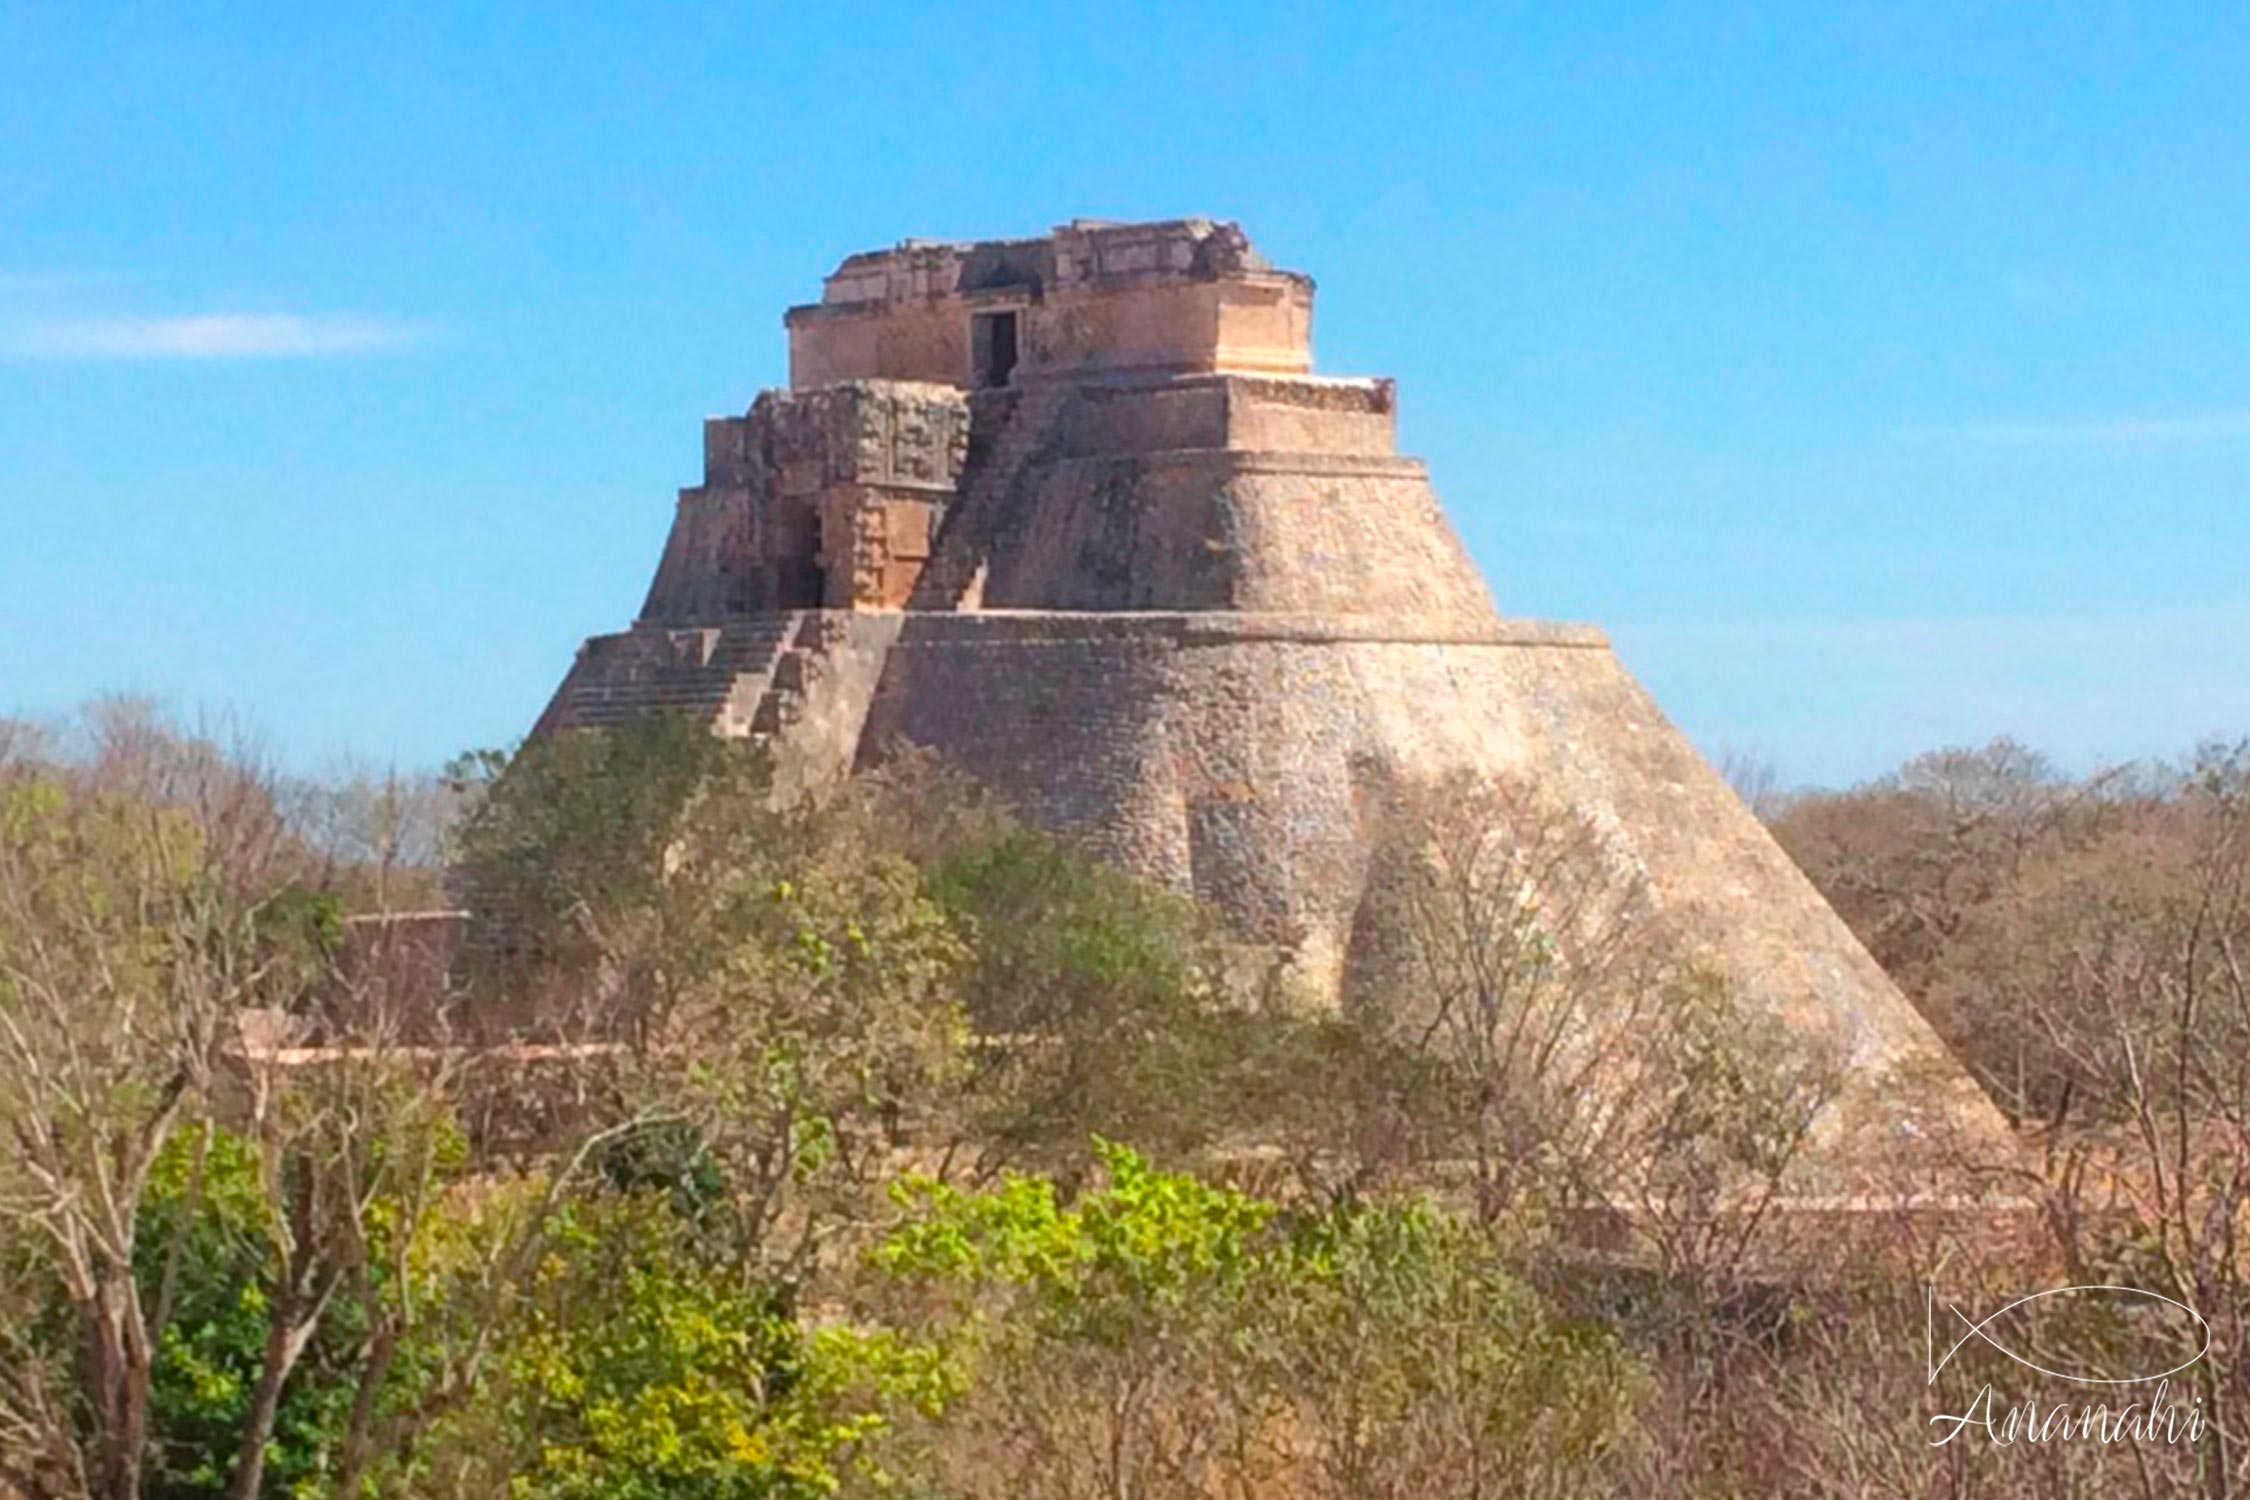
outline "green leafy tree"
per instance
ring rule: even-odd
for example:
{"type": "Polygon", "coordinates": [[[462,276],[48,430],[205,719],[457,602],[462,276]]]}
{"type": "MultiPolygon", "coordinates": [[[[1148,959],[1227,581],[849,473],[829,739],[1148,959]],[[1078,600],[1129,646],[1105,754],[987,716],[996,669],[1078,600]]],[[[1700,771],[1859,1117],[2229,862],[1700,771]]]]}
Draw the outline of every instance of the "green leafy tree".
{"type": "Polygon", "coordinates": [[[725,1187],[706,1212],[723,1223],[734,1253],[758,1274],[801,1280],[819,1263],[826,1243],[883,1210],[882,1183],[913,1143],[942,1135],[964,1075],[967,1036],[959,1001],[959,971],[968,953],[955,926],[923,892],[920,874],[908,859],[885,848],[868,805],[847,793],[818,808],[772,809],[759,779],[734,773],[705,784],[695,815],[671,847],[658,900],[673,941],[658,1017],[628,1069],[624,1089],[642,1116],[680,1121],[725,1187]]]}
{"type": "Polygon", "coordinates": [[[764,774],[746,754],[678,716],[652,714],[615,729],[542,735],[510,754],[485,750],[458,757],[448,769],[448,785],[464,807],[449,847],[452,884],[474,919],[460,974],[471,1002],[459,1019],[473,1026],[490,1017],[517,1034],[529,1028],[635,1036],[653,1021],[647,1010],[662,1003],[674,967],[690,961],[667,922],[668,855],[698,796],[716,781],[764,774]]]}
{"type": "Polygon", "coordinates": [[[964,1493],[990,1487],[1055,1496],[1189,1496],[1256,1491],[1344,1496],[1593,1494],[1628,1441],[1644,1375],[1599,1325],[1567,1322],[1515,1274],[1480,1227],[1420,1203],[1350,1206],[1307,1216],[1191,1175],[1156,1171],[1129,1149],[1097,1143],[1104,1181],[1067,1202],[1048,1178],[1012,1176],[986,1192],[965,1192],[924,1179],[900,1186],[910,1217],[875,1252],[887,1272],[932,1295],[976,1376],[932,1446],[931,1469],[964,1493]]]}
{"type": "Polygon", "coordinates": [[[981,1176],[1010,1164],[1078,1171],[1092,1135],[1131,1139],[1172,1161],[1232,1143],[1271,1122],[1293,1090],[1311,1023],[1276,995],[1271,959],[1227,938],[1211,912],[1188,898],[1127,875],[996,808],[972,786],[925,762],[904,756],[867,787],[880,821],[923,873],[926,892],[961,934],[967,953],[960,980],[962,1002],[978,1036],[971,1111],[960,1120],[981,1176]]]}
{"type": "Polygon", "coordinates": [[[271,951],[257,939],[255,908],[232,889],[197,824],[183,812],[57,777],[0,775],[0,1126],[11,1138],[0,1173],[0,1254],[55,1290],[80,1357],[62,1363],[14,1330],[0,1340],[0,1477],[32,1497],[86,1492],[103,1500],[136,1500],[148,1447],[151,1373],[170,1308],[145,1300],[138,1276],[142,1211],[154,1171],[175,1133],[203,1114],[238,1013],[272,992],[271,951]]]}
{"type": "Polygon", "coordinates": [[[928,1462],[958,1492],[985,1486],[1058,1497],[1211,1494],[1263,1416],[1250,1389],[1237,1383],[1234,1346],[1273,1206],[1189,1175],[1156,1172],[1129,1149],[1096,1143],[1106,1182],[1065,1204],[1052,1180],[1011,1174],[995,1188],[969,1194],[925,1179],[906,1181],[897,1192],[913,1216],[876,1251],[879,1265],[933,1293],[960,1296],[953,1332],[971,1352],[976,1382],[928,1462]]]}
{"type": "Polygon", "coordinates": [[[1347,1206],[1299,1223],[1271,1256],[1259,1279],[1260,1302],[1249,1319],[1254,1385],[1287,1414],[1274,1438],[1301,1493],[1347,1500],[1419,1496],[1555,1496],[1605,1494],[1634,1447],[1634,1413],[1650,1386],[1646,1372],[1601,1322],[1564,1319],[1514,1270],[1483,1228],[1417,1201],[1347,1206]]]}
{"type": "MultiPolygon", "coordinates": [[[[158,1164],[144,1213],[139,1274],[143,1287],[169,1304],[153,1372],[151,1456],[143,1494],[170,1500],[220,1496],[229,1490],[262,1374],[271,1315],[265,1272],[271,1247],[266,1235],[268,1208],[256,1147],[238,1132],[212,1127],[175,1138],[158,1164]]],[[[290,1493],[315,1483],[329,1453],[349,1394],[347,1345],[333,1337],[308,1350],[297,1380],[282,1383],[264,1446],[274,1488],[290,1493]]]]}
{"type": "Polygon", "coordinates": [[[789,1500],[831,1495],[849,1478],[882,1479],[882,1441],[899,1410],[938,1411],[952,1389],[948,1368],[936,1350],[879,1330],[807,1325],[786,1285],[748,1280],[710,1246],[668,1193],[646,1190],[586,1197],[569,1208],[531,1282],[532,1315],[488,1406],[457,1427],[431,1462],[426,1482],[440,1493],[489,1495],[503,1492],[549,1500],[789,1500]]]}

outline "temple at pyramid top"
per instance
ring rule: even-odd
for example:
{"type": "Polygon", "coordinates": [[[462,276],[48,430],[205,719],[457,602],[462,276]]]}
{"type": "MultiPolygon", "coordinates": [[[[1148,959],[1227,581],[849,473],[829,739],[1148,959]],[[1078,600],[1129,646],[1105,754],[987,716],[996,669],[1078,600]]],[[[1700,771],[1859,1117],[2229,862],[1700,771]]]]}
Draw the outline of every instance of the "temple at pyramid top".
{"type": "Polygon", "coordinates": [[[1482,577],[1442,515],[1422,464],[1396,452],[1395,389],[1388,379],[1316,377],[1310,373],[1311,278],[1269,266],[1235,224],[1204,218],[1127,224],[1075,220],[1040,238],[948,243],[919,240],[848,256],[826,279],[821,300],[787,312],[791,384],[705,426],[703,483],[686,490],[640,618],[651,625],[689,625],[792,609],[1316,612],[1490,620],[1492,605],[1482,577]]]}
{"type": "Polygon", "coordinates": [[[1042,238],[958,243],[907,240],[892,249],[849,255],[826,280],[821,301],[788,311],[791,387],[800,390],[865,379],[924,381],[974,389],[1004,386],[1029,375],[1099,372],[1302,374],[1310,369],[1311,278],[1270,267],[1232,223],[1184,219],[1127,224],[1075,219],[1042,238]]]}

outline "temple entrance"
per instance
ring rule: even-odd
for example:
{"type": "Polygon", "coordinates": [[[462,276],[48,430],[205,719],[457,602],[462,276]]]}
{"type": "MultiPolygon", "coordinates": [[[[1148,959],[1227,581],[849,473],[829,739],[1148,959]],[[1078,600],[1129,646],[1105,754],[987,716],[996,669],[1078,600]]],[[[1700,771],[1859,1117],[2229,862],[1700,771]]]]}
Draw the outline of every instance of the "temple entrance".
{"type": "Polygon", "coordinates": [[[777,507],[774,547],[770,557],[773,582],[771,607],[785,610],[822,608],[825,602],[825,579],[820,559],[821,525],[816,508],[808,501],[798,500],[777,507]]]}
{"type": "Polygon", "coordinates": [[[1017,312],[1011,311],[971,314],[971,342],[976,385],[980,388],[1000,387],[1009,384],[1018,358],[1018,335],[1017,312]]]}

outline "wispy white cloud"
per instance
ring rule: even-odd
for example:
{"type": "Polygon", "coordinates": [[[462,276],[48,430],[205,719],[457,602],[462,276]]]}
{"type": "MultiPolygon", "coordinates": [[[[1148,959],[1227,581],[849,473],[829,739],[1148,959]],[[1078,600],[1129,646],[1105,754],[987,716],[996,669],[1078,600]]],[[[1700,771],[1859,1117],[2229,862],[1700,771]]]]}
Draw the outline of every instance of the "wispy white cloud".
{"type": "Polygon", "coordinates": [[[334,357],[395,351],[426,340],[430,331],[420,325],[362,316],[228,313],[162,317],[108,317],[38,322],[0,336],[0,346],[17,357],[80,360],[136,360],[334,357]]]}
{"type": "Polygon", "coordinates": [[[1919,441],[1957,441],[1996,446],[2031,447],[2114,447],[2206,444],[2250,438],[2250,409],[2167,417],[2142,417],[2066,422],[1981,422],[1901,429],[1899,437],[1919,441]]]}

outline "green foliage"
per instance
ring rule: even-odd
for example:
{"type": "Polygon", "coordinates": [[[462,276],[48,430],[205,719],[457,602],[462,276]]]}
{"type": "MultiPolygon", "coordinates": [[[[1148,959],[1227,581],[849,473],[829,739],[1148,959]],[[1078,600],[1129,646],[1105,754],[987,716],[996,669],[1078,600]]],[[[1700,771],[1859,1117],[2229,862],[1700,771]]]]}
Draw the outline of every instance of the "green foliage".
{"type": "Polygon", "coordinates": [[[575,1205],[537,1275],[535,1320],[515,1352],[501,1399],[511,1493],[553,1500],[790,1500],[832,1494],[847,1476],[880,1477],[879,1448],[895,1407],[936,1410],[950,1393],[949,1373],[936,1351],[881,1330],[808,1326],[781,1287],[748,1281],[710,1260],[661,1194],[607,1195],[575,1205]]]}
{"type": "Polygon", "coordinates": [[[737,751],[678,715],[650,715],[615,730],[563,733],[532,739],[511,755],[471,751],[448,766],[449,783],[472,807],[455,832],[451,858],[456,883],[479,917],[512,945],[544,951],[561,963],[584,954],[583,918],[627,911],[652,899],[663,879],[663,852],[678,832],[683,812],[696,793],[737,751]]]}
{"type": "Polygon", "coordinates": [[[965,1008],[989,1041],[976,1129],[990,1155],[1055,1165],[1076,1161],[1089,1134],[1128,1138],[1172,1158],[1210,1146],[1244,1124],[1268,1092],[1265,1050],[1288,1025],[1243,993],[1241,956],[1228,951],[1208,911],[1175,894],[1126,876],[1046,835],[1003,820],[987,820],[925,856],[930,897],[961,931],[970,954],[962,980],[965,1008]]]}
{"type": "Polygon", "coordinates": [[[706,786],[699,816],[674,844],[661,897],[667,935],[656,1043],[636,1056],[626,1087],[636,1109],[685,1121],[707,1166],[721,1182],[734,1253],[763,1273],[796,1274],[824,1237],[881,1209],[880,1181],[911,1130],[941,1130],[962,1078],[967,1042],[958,1001],[958,974],[966,953],[954,924],[924,895],[918,869],[871,835],[866,807],[847,794],[820,808],[774,812],[756,781],[736,774],[706,786]]]}
{"type": "Polygon", "coordinates": [[[293,882],[262,901],[257,908],[256,929],[261,940],[274,950],[293,956],[306,967],[332,957],[342,945],[344,911],[336,895],[293,882]]]}
{"type": "Polygon", "coordinates": [[[151,1371],[158,1352],[134,1289],[140,1258],[140,1223],[156,1167],[176,1131],[202,1114],[221,1045],[242,1008],[273,997],[277,976],[253,936],[253,914],[216,862],[205,828],[183,811],[77,779],[30,774],[0,775],[0,1119],[11,1140],[0,1160],[0,1265],[47,1291],[38,1321],[55,1334],[26,1330],[0,1344],[0,1482],[37,1490],[57,1471],[88,1472],[95,1492],[128,1498],[140,1489],[151,1371]]]}
{"type": "Polygon", "coordinates": [[[683,1120],[662,1120],[605,1144],[595,1162],[611,1189],[626,1194],[657,1188],[667,1195],[672,1212],[686,1224],[706,1225],[726,1195],[726,1184],[720,1166],[696,1129],[683,1120]]]}
{"type": "MultiPolygon", "coordinates": [[[[1717,1493],[1758,1493],[1865,1455],[1798,1418],[1880,1435],[1918,1398],[1851,1368],[1889,1357],[1853,1291],[1825,1303],[1758,1252],[1779,1293],[1745,1292],[1749,1239],[1835,1084],[1833,1060],[1658,947],[1637,892],[1583,866],[1589,830],[1538,801],[1438,795],[1430,832],[1393,850],[1412,920],[1354,937],[1360,981],[1407,978],[1407,1008],[1293,1015],[1193,903],[1119,875],[912,759],[814,805],[776,808],[761,764],[688,724],[659,720],[463,762],[455,784],[479,800],[456,851],[494,952],[524,969],[471,976],[504,1001],[546,985],[614,1049],[539,1160],[473,1159],[447,1100],[469,1067],[375,1045],[236,1088],[234,1012],[297,998],[337,949],[340,909],[324,888],[218,861],[204,812],[28,770],[0,770],[0,1010],[36,1065],[0,1080],[17,1155],[0,1162],[0,1457],[19,1490],[49,1500],[99,1433],[83,1368],[100,1244],[118,1244],[157,1327],[146,1474],[100,1492],[188,1500],[224,1489],[276,1327],[308,1330],[266,1446],[262,1496],[728,1500],[837,1494],[1405,1498],[1617,1493],[1636,1476],[1695,1474],[1717,1493]],[[1630,1251],[1594,1267],[1556,1240],[1510,1238],[1574,1194],[1605,1205],[1630,1251]],[[1740,1390],[1761,1394],[1756,1424],[1712,1416],[1740,1390]],[[146,1142],[155,1159],[142,1194],[119,1163],[146,1142]],[[129,1206],[125,1232],[91,1215],[108,1195],[129,1206]],[[1598,1015],[1609,1045],[1581,1047],[1579,1021],[1598,1015]]],[[[2241,942],[2250,755],[2213,753],[2136,816],[2157,849],[1976,834],[1974,870],[1937,926],[1952,962],[1982,954],[2050,1005],[2083,984],[2089,1005],[2051,1018],[2079,1080],[2100,1077],[2095,1019],[2155,1081],[2110,1103],[2197,1104],[2240,1136],[2241,942]]],[[[2078,1246],[2090,1276],[2161,1288],[2229,1317],[2239,1161],[2194,1137],[2159,1212],[2078,1246]]],[[[2042,816],[2053,778],[1990,758],[1926,764],[1883,795],[1976,829],[2042,816]]],[[[2134,1327],[2086,1321],[2046,1340],[2097,1367],[2136,1347],[2134,1327]]],[[[2033,1001],[1995,982],[2001,1020],[2033,1001]]],[[[1948,883],[1886,895],[1918,910],[1948,883]]],[[[1893,852],[1918,872],[1921,833],[1893,852]]],[[[2241,1409],[2213,1383],[2206,1410],[2241,1409]]]]}
{"type": "Polygon", "coordinates": [[[929,890],[941,908],[969,923],[978,941],[971,1003],[981,1021],[999,1031],[1047,1023],[1107,993],[1151,997],[1205,994],[1215,985],[1214,935],[1207,912],[1171,893],[1128,877],[1022,825],[1002,825],[945,853],[929,870],[929,890]]]}
{"type": "Polygon", "coordinates": [[[1632,1447],[1634,1415],[1649,1386],[1647,1373],[1600,1322],[1562,1319],[1513,1269],[1481,1228],[1420,1201],[1345,1207],[1300,1223],[1275,1253],[1255,1319],[1258,1378],[1287,1406],[1315,1492],[1343,1496],[1454,1494],[1518,1495],[1599,1493],[1610,1465],[1632,1447]]]}
{"type": "Polygon", "coordinates": [[[998,1188],[970,1194],[921,1178],[904,1179],[893,1192],[910,1216],[877,1250],[877,1262],[892,1274],[1013,1285],[1028,1293],[1037,1337],[1115,1343],[1150,1334],[1165,1315],[1235,1299],[1256,1270],[1257,1248],[1274,1207],[1191,1175],[1154,1171],[1136,1152],[1098,1139],[1094,1150],[1106,1181],[1063,1207],[1052,1180],[1010,1174],[998,1188]]]}
{"type": "Polygon", "coordinates": [[[1282,1492],[1339,1496],[1590,1493],[1627,1443],[1646,1376],[1604,1328],[1561,1320],[1475,1225],[1419,1202],[1347,1207],[1305,1216],[1190,1175],[1154,1171],[1133,1151],[1097,1142],[1105,1181],[1066,1203],[1050,1180],[1016,1176],[978,1194],[911,1179],[897,1190],[909,1217],[874,1253],[889,1275],[958,1294],[951,1333],[970,1350],[979,1376],[956,1421],[984,1438],[975,1451],[1012,1454],[1015,1470],[977,1481],[1041,1495],[1138,1492],[1189,1495],[1279,1478],[1282,1492]]]}
{"type": "Polygon", "coordinates": [[[198,936],[211,886],[204,837],[190,818],[133,799],[40,776],[12,776],[0,781],[0,851],[5,851],[7,879],[0,892],[0,952],[11,960],[0,968],[0,1003],[14,1008],[31,998],[22,992],[31,983],[65,983],[65,974],[100,980],[99,993],[126,1007],[166,981],[172,966],[185,956],[179,945],[198,936]]]}
{"type": "MultiPolygon", "coordinates": [[[[263,1355],[267,1326],[268,1204],[253,1143],[229,1130],[177,1135],[160,1158],[144,1208],[137,1269],[144,1297],[154,1307],[169,1284],[173,1298],[156,1353],[152,1387],[152,1451],[143,1491],[153,1500],[179,1500],[224,1494],[263,1355]]],[[[350,1394],[348,1312],[316,1344],[288,1389],[268,1454],[268,1491],[278,1495],[317,1494],[350,1394]]]]}

